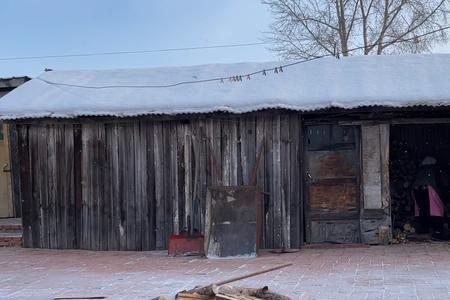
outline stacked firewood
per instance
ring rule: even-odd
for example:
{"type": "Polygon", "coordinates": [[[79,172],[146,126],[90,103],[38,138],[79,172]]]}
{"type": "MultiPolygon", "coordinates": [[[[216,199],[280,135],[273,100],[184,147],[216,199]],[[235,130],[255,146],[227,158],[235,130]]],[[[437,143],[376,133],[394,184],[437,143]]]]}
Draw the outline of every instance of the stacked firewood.
{"type": "Polygon", "coordinates": [[[419,164],[418,163],[411,154],[406,143],[398,141],[393,141],[391,144],[390,175],[391,205],[394,229],[404,230],[405,224],[410,224],[414,216],[414,202],[411,193],[412,188],[418,169],[419,164]]]}

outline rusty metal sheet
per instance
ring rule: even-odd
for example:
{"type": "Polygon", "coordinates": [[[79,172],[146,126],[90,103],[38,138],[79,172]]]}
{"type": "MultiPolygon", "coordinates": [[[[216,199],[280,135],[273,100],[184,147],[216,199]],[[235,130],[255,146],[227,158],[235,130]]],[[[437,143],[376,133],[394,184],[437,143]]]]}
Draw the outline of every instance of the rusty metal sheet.
{"type": "Polygon", "coordinates": [[[260,218],[260,191],[258,187],[252,186],[214,186],[208,188],[205,221],[205,254],[209,257],[256,256],[259,246],[260,218]]]}
{"type": "Polygon", "coordinates": [[[357,212],[357,205],[355,199],[357,199],[357,188],[355,183],[332,183],[326,184],[312,185],[310,189],[310,208],[312,213],[327,213],[337,214],[345,212],[357,212]]]}
{"type": "Polygon", "coordinates": [[[308,126],[307,133],[306,131],[307,137],[306,144],[307,150],[312,151],[324,150],[337,149],[355,149],[355,144],[356,138],[354,129],[350,127],[346,126],[340,126],[328,124],[330,125],[326,125],[308,126]]]}
{"type": "Polygon", "coordinates": [[[308,153],[308,162],[310,175],[311,175],[313,180],[348,177],[356,177],[356,170],[355,163],[356,155],[354,150],[336,150],[334,151],[312,151],[308,153]]]}
{"type": "Polygon", "coordinates": [[[311,242],[314,243],[326,242],[345,243],[360,243],[359,224],[359,220],[341,220],[319,221],[311,221],[311,230],[312,236],[311,242]]]}

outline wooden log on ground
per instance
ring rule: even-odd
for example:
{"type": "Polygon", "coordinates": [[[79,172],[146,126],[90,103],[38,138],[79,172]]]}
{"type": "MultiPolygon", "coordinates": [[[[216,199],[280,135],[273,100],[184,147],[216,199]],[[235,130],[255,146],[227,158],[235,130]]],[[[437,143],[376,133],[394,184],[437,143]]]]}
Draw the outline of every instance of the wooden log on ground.
{"type": "Polygon", "coordinates": [[[207,286],[199,287],[186,291],[179,292],[176,296],[176,299],[179,299],[179,296],[182,297],[186,296],[186,294],[194,294],[208,296],[214,296],[215,294],[214,290],[219,286],[244,279],[262,274],[284,268],[292,265],[292,263],[289,263],[259,271],[248,274],[235,277],[225,280],[214,283],[207,286]]]}
{"type": "Polygon", "coordinates": [[[256,299],[273,300],[291,300],[290,298],[283,295],[271,292],[267,286],[265,286],[262,288],[249,288],[226,286],[221,286],[216,289],[215,292],[217,300],[252,300],[256,299]]]}

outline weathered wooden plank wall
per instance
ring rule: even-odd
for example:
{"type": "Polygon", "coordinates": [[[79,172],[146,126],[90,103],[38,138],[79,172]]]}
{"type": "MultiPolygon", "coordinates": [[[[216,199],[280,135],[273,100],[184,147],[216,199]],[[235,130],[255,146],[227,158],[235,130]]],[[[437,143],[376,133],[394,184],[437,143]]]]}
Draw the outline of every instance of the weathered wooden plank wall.
{"type": "Polygon", "coordinates": [[[148,118],[124,120],[64,122],[54,123],[36,121],[28,124],[17,123],[18,136],[25,247],[56,248],[76,248],[100,250],[146,250],[166,248],[170,234],[182,232],[190,223],[195,230],[203,232],[206,193],[208,185],[243,185],[258,184],[263,192],[261,243],[262,248],[299,247],[303,239],[301,174],[302,128],[300,114],[292,112],[262,112],[239,116],[229,116],[219,115],[178,120],[159,120],[148,118]]]}

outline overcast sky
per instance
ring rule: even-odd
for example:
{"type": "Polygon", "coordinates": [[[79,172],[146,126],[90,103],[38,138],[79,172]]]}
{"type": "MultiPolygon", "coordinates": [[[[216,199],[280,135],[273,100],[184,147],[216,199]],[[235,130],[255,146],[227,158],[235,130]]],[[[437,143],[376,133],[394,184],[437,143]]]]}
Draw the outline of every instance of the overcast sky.
{"type": "MultiPolygon", "coordinates": [[[[2,30],[2,41],[0,49],[0,58],[99,52],[144,50],[157,49],[259,42],[268,28],[271,17],[266,7],[256,0],[110,0],[1,0],[0,22],[2,30]]],[[[23,75],[36,76],[46,68],[59,69],[96,69],[127,68],[253,61],[268,61],[279,59],[263,45],[250,47],[227,49],[213,49],[194,51],[173,52],[49,59],[0,61],[0,77],[19,76],[23,75]]],[[[450,52],[450,46],[436,50],[442,52],[450,52]]]]}

